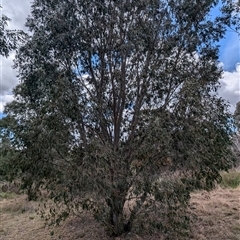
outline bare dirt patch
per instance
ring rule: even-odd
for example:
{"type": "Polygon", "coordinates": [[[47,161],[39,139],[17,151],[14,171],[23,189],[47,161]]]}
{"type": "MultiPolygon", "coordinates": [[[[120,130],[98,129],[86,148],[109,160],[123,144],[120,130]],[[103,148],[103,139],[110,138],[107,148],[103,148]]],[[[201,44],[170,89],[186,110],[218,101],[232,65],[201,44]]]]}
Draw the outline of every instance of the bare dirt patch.
{"type": "MultiPolygon", "coordinates": [[[[87,240],[92,239],[111,240],[105,233],[104,230],[100,224],[96,223],[94,219],[88,214],[86,214],[80,218],[71,217],[60,226],[54,227],[45,227],[44,222],[36,212],[38,206],[38,202],[28,202],[25,195],[12,195],[10,198],[0,199],[0,239],[16,240],[55,240],[59,239],[70,240],[76,240],[80,239],[87,240]]],[[[240,240],[240,187],[233,189],[223,189],[218,187],[210,193],[204,192],[196,192],[192,194],[191,206],[192,218],[192,232],[189,237],[189,239],[205,240],[209,239],[214,240],[240,240]]],[[[128,234],[127,236],[116,238],[116,240],[125,239],[131,239],[135,240],[144,239],[157,240],[161,239],[161,233],[149,236],[132,234],[128,234]]]]}

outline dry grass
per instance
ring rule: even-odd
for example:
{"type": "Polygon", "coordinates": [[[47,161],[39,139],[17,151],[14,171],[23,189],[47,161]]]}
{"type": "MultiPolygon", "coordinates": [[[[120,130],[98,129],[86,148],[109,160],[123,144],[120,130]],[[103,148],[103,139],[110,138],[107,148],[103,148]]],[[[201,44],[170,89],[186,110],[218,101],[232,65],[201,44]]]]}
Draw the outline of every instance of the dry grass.
{"type": "MultiPolygon", "coordinates": [[[[86,214],[81,218],[70,218],[60,226],[54,228],[44,227],[44,222],[35,211],[38,207],[38,203],[26,201],[26,196],[22,195],[12,195],[4,199],[0,197],[0,239],[16,240],[54,240],[60,239],[69,240],[75,240],[79,239],[88,240],[101,239],[109,240],[110,238],[106,236],[103,229],[90,215],[86,214]]],[[[219,187],[210,193],[202,192],[197,192],[192,194],[191,206],[192,216],[192,233],[189,239],[205,240],[209,239],[226,240],[240,240],[240,187],[233,189],[223,189],[219,187]]],[[[161,234],[149,236],[139,236],[132,234],[130,234],[124,238],[115,238],[118,239],[150,239],[154,240],[161,239],[161,234]]]]}
{"type": "Polygon", "coordinates": [[[193,234],[192,239],[205,240],[211,239],[226,240],[240,240],[240,187],[233,189],[223,189],[219,187],[210,193],[202,192],[192,194],[191,206],[193,215],[193,222],[192,226],[193,234]]]}
{"type": "Polygon", "coordinates": [[[13,240],[51,240],[64,239],[68,240],[83,239],[106,239],[104,231],[94,220],[91,216],[87,215],[87,214],[80,219],[70,218],[60,226],[55,227],[51,227],[45,226],[45,222],[37,213],[38,205],[40,205],[36,202],[26,201],[27,197],[24,195],[15,195],[15,197],[11,199],[0,200],[0,240],[6,240],[4,239],[13,240]]]}

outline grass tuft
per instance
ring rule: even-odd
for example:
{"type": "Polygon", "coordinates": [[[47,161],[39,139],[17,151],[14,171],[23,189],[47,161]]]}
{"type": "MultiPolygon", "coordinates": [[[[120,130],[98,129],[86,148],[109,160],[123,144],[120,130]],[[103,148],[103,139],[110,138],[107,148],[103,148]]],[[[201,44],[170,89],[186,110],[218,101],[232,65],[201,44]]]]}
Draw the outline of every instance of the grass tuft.
{"type": "Polygon", "coordinates": [[[221,180],[220,186],[224,188],[238,188],[236,187],[240,186],[240,172],[235,170],[230,170],[232,171],[226,172],[221,173],[222,181],[221,180]]]}
{"type": "Polygon", "coordinates": [[[14,199],[16,196],[16,194],[11,192],[0,192],[0,200],[7,199],[14,199]]]}

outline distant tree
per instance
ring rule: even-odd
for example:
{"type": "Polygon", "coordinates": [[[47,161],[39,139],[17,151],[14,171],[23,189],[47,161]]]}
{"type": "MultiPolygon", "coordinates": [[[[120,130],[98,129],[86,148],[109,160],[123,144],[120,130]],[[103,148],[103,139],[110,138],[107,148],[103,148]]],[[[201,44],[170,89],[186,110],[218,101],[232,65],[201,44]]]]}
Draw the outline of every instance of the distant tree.
{"type": "Polygon", "coordinates": [[[51,198],[58,204],[65,204],[59,211],[51,210],[57,222],[71,213],[83,209],[91,211],[98,220],[104,223],[110,233],[115,236],[150,226],[163,229],[169,238],[186,228],[188,220],[185,214],[189,202],[191,189],[211,189],[220,178],[219,171],[228,169],[233,163],[231,144],[228,107],[224,100],[217,95],[222,70],[218,65],[218,47],[215,43],[223,37],[230,20],[233,9],[228,1],[223,1],[223,14],[215,19],[209,17],[209,12],[220,1],[204,1],[114,0],[79,0],[75,1],[33,0],[31,15],[26,24],[32,33],[27,43],[19,49],[14,66],[18,69],[21,83],[14,89],[15,100],[6,106],[5,111],[9,118],[16,122],[8,128],[15,134],[12,143],[17,149],[21,149],[21,157],[12,162],[12,166],[21,170],[24,185],[28,190],[29,197],[33,198],[37,196],[41,188],[47,189],[51,198]]]}
{"type": "Polygon", "coordinates": [[[239,132],[240,126],[240,100],[238,103],[237,101],[236,108],[234,114],[234,120],[237,127],[237,131],[233,138],[233,144],[232,149],[237,159],[236,166],[239,167],[240,165],[240,130],[239,132]]]}
{"type": "Polygon", "coordinates": [[[12,151],[11,145],[11,141],[8,139],[3,131],[1,131],[1,136],[0,153],[0,178],[5,178],[8,172],[7,163],[8,160],[8,156],[11,155],[12,151]]]}
{"type": "Polygon", "coordinates": [[[235,123],[238,128],[239,131],[240,127],[240,100],[238,103],[237,101],[236,108],[234,113],[234,117],[235,123]]]}
{"type": "Polygon", "coordinates": [[[11,177],[11,172],[16,170],[14,167],[12,170],[11,164],[14,158],[18,158],[18,152],[14,147],[12,144],[12,138],[13,138],[12,134],[9,130],[11,125],[7,118],[5,117],[5,118],[0,120],[0,167],[0,178],[6,180],[12,180],[11,177]]]}

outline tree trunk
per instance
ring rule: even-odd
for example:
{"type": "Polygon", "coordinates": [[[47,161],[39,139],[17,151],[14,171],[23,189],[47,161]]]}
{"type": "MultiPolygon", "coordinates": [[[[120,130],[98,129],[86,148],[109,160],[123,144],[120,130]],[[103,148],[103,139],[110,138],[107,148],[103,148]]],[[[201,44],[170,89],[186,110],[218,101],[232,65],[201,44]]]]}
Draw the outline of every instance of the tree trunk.
{"type": "Polygon", "coordinates": [[[115,236],[119,236],[125,232],[124,219],[123,214],[123,210],[124,202],[121,196],[117,196],[115,195],[110,198],[112,199],[108,201],[108,205],[110,208],[109,218],[109,222],[112,227],[111,231],[112,231],[111,235],[115,236]]]}

